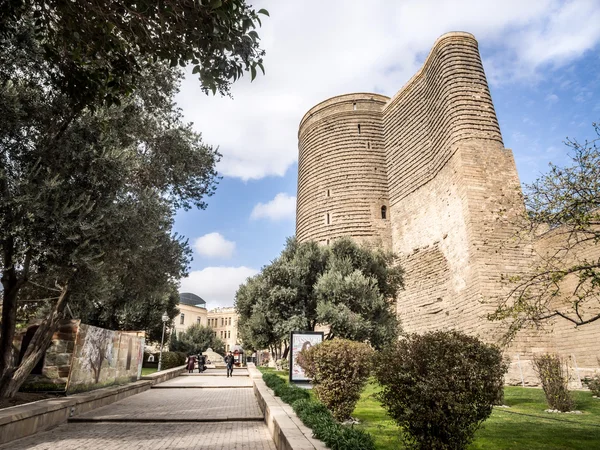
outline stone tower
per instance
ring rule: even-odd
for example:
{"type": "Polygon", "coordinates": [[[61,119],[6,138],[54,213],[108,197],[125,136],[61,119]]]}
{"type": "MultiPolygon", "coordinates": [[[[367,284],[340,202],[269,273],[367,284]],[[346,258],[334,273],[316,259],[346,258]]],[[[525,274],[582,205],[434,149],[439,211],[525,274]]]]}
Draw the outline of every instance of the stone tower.
{"type": "Polygon", "coordinates": [[[297,236],[300,241],[313,240],[327,244],[333,239],[343,236],[350,236],[360,241],[391,248],[389,217],[388,186],[383,135],[382,108],[390,98],[376,94],[349,94],[328,99],[309,110],[302,119],[299,130],[299,162],[297,208],[297,236]]]}
{"type": "MultiPolygon", "coordinates": [[[[423,66],[393,98],[363,93],[334,97],[315,106],[301,120],[299,132],[299,166],[296,234],[299,241],[315,240],[325,244],[343,235],[393,250],[405,271],[405,288],[399,295],[397,307],[404,329],[410,333],[439,329],[458,329],[494,343],[503,330],[501,324],[485,319],[494,307],[484,301],[505,295],[507,286],[500,282],[501,276],[523,273],[530,269],[534,239],[515,245],[506,245],[515,233],[515,217],[524,211],[519,179],[511,150],[505,149],[475,38],[470,33],[454,32],[443,35],[436,41],[423,66]]],[[[560,324],[555,335],[523,332],[508,352],[516,357],[508,381],[520,380],[520,364],[534,352],[557,351],[592,364],[593,351],[578,344],[577,336],[560,324]]],[[[600,336],[600,326],[586,329],[585,336],[600,336]]],[[[530,379],[532,374],[528,366],[523,370],[530,379]]]]}

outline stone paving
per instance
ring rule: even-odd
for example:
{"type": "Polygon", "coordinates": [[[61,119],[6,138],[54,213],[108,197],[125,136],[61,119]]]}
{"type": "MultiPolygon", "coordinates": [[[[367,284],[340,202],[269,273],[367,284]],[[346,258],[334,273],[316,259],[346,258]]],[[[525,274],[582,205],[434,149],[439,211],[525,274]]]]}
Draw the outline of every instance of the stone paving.
{"type": "Polygon", "coordinates": [[[211,387],[216,388],[245,387],[252,388],[252,382],[248,376],[237,376],[228,378],[225,376],[206,376],[202,374],[201,375],[191,376],[193,375],[174,378],[163,383],[154,386],[153,389],[174,388],[206,388],[211,387]]]}
{"type": "Polygon", "coordinates": [[[1,450],[40,449],[57,450],[84,450],[177,449],[246,450],[276,450],[254,394],[247,370],[238,370],[234,378],[225,378],[217,369],[207,373],[181,376],[165,383],[171,386],[161,388],[157,387],[82,415],[71,418],[69,423],[49,431],[0,446],[1,450]]]}
{"type": "Polygon", "coordinates": [[[257,419],[262,420],[263,416],[255,397],[252,389],[230,389],[208,388],[202,389],[185,388],[181,389],[152,389],[104,407],[93,410],[88,413],[74,417],[72,421],[104,421],[108,420],[117,421],[171,421],[232,420],[238,419],[242,420],[257,419]]]}
{"type": "Polygon", "coordinates": [[[265,423],[259,422],[176,423],[103,423],[87,424],[79,423],[71,423],[60,426],[50,431],[6,444],[2,449],[19,450],[29,449],[42,450],[126,450],[191,449],[214,450],[276,450],[265,423]]]}

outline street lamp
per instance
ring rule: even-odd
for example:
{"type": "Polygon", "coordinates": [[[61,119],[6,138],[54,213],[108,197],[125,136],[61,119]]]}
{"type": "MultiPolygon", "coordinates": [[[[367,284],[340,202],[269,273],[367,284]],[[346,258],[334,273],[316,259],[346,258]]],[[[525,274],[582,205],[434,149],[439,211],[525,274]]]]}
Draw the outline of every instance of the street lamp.
{"type": "Polygon", "coordinates": [[[162,316],[163,327],[162,334],[159,358],[157,371],[160,372],[161,371],[162,359],[162,354],[164,342],[164,339],[166,324],[169,320],[169,317],[166,311],[165,311],[162,316]]]}

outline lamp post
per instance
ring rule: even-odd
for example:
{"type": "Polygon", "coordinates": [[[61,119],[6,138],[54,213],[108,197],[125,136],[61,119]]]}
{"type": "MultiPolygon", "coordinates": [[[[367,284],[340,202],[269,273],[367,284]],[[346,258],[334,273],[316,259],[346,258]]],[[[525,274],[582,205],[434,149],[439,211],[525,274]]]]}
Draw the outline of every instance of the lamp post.
{"type": "Polygon", "coordinates": [[[161,371],[162,359],[162,354],[164,342],[164,339],[166,324],[169,320],[169,317],[166,311],[162,314],[163,327],[160,350],[159,357],[158,366],[157,371],[160,372],[161,371]]]}

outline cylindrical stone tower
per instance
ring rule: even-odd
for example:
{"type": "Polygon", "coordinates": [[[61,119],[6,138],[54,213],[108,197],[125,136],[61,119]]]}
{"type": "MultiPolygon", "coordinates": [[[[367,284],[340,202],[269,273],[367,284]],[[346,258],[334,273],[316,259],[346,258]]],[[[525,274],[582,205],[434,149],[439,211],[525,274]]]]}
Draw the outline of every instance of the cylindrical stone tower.
{"type": "Polygon", "coordinates": [[[358,93],[334,97],[318,104],[307,112],[300,123],[299,132],[299,156],[296,231],[298,241],[314,240],[327,245],[333,239],[344,236],[350,236],[358,241],[381,246],[389,250],[391,246],[388,193],[382,121],[382,110],[389,98],[378,94],[358,93]]]}

